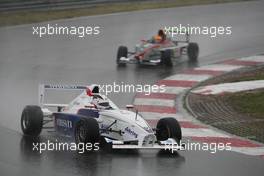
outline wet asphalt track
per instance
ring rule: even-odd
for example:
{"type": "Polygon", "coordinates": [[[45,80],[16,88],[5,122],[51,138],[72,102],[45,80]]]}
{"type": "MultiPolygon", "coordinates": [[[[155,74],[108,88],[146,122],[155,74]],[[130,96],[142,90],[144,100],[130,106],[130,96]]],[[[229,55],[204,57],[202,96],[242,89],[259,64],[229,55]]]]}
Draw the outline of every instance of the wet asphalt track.
{"type": "MultiPolygon", "coordinates": [[[[144,151],[124,153],[95,153],[87,155],[78,155],[74,153],[60,152],[48,152],[41,155],[31,152],[31,139],[22,138],[19,124],[20,114],[25,104],[37,104],[38,83],[78,84],[97,83],[101,84],[112,83],[113,81],[131,83],[150,84],[185,68],[211,63],[225,59],[250,55],[264,52],[264,20],[263,1],[187,7],[118,14],[52,22],[64,25],[101,25],[101,35],[82,39],[57,36],[46,38],[38,38],[32,35],[32,25],[2,28],[0,30],[0,94],[1,102],[0,110],[1,114],[0,119],[0,167],[1,175],[142,175],[236,175],[264,175],[263,159],[243,155],[230,152],[221,152],[214,154],[207,152],[179,152],[179,155],[170,156],[154,151],[144,151]],[[213,26],[232,25],[232,36],[220,37],[212,39],[208,36],[192,36],[193,40],[199,43],[201,51],[199,63],[189,63],[186,58],[179,60],[171,70],[163,67],[140,67],[133,65],[129,65],[125,68],[117,68],[115,64],[116,48],[121,44],[131,47],[141,39],[150,37],[159,28],[165,25],[176,25],[181,23],[185,24],[213,26]]],[[[119,105],[132,103],[133,94],[117,94],[109,96],[119,105]]],[[[66,101],[70,96],[52,98],[66,101]]]]}

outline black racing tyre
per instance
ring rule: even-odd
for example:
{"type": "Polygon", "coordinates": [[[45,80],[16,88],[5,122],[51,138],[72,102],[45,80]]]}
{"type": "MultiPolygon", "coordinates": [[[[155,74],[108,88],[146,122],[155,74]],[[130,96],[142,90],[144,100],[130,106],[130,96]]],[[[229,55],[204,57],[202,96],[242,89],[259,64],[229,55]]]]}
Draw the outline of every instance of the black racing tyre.
{"type": "Polygon", "coordinates": [[[21,128],[24,134],[26,135],[35,136],[39,136],[40,132],[41,134],[43,123],[43,113],[40,107],[39,106],[29,105],[28,104],[23,110],[21,117],[21,128]]]}
{"type": "Polygon", "coordinates": [[[74,132],[75,140],[76,144],[82,143],[87,144],[85,143],[89,143],[93,144],[99,142],[100,138],[99,130],[99,126],[97,122],[94,118],[84,118],[77,122],[75,129],[75,134],[74,132]]]}
{"type": "Polygon", "coordinates": [[[198,57],[199,53],[199,47],[197,43],[189,43],[188,47],[187,48],[187,54],[190,61],[196,61],[198,57]]]}
{"type": "Polygon", "coordinates": [[[167,138],[171,138],[175,139],[178,144],[182,138],[182,134],[180,125],[176,119],[171,117],[165,117],[167,118],[163,118],[158,121],[157,126],[156,136],[158,141],[163,141],[169,139],[167,138]]]}
{"type": "Polygon", "coordinates": [[[173,63],[172,64],[171,54],[171,50],[164,50],[166,51],[162,52],[162,58],[161,59],[163,64],[168,67],[172,67],[173,63]]]}
{"type": "Polygon", "coordinates": [[[125,46],[119,46],[117,53],[117,57],[116,62],[118,66],[124,66],[127,64],[125,63],[120,63],[120,58],[122,57],[126,57],[127,59],[128,55],[128,48],[125,46]]]}

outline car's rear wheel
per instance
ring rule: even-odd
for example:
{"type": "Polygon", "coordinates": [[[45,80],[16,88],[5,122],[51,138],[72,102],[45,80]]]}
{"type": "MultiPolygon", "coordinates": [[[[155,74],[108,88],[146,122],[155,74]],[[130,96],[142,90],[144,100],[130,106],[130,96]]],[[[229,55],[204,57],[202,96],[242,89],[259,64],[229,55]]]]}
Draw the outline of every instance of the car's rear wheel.
{"type": "Polygon", "coordinates": [[[171,50],[166,50],[162,52],[161,59],[163,64],[168,67],[172,67],[173,63],[172,64],[171,54],[171,50]]]}
{"type": "Polygon", "coordinates": [[[123,63],[120,61],[121,57],[123,57],[127,58],[128,56],[128,48],[125,46],[119,46],[117,53],[117,57],[116,62],[118,66],[125,66],[126,64],[127,63],[123,63]]]}
{"type": "Polygon", "coordinates": [[[198,57],[199,53],[199,47],[197,43],[189,43],[188,48],[187,46],[187,51],[188,57],[190,61],[196,61],[198,57]]]}
{"type": "Polygon", "coordinates": [[[75,131],[75,140],[76,144],[82,143],[85,144],[89,143],[93,145],[96,143],[98,143],[100,138],[99,130],[99,126],[97,122],[94,118],[84,118],[86,119],[82,119],[76,124],[75,131]]]}
{"type": "Polygon", "coordinates": [[[21,117],[21,128],[24,134],[27,135],[33,136],[37,136],[41,133],[43,125],[43,113],[40,107],[39,106],[29,105],[28,104],[23,110],[21,117]]]}
{"type": "Polygon", "coordinates": [[[157,126],[156,136],[158,141],[163,141],[168,139],[169,138],[173,138],[179,145],[181,138],[182,140],[182,134],[180,125],[176,119],[171,117],[165,117],[167,118],[163,118],[158,121],[157,126]]]}

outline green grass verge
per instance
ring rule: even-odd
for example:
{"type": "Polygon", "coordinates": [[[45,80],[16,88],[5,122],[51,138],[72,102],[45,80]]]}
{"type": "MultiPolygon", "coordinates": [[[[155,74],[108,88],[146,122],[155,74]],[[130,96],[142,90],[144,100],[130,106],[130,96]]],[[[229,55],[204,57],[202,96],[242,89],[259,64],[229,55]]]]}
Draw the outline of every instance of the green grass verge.
{"type": "MultiPolygon", "coordinates": [[[[260,118],[264,118],[264,89],[260,90],[252,91],[250,91],[234,93],[229,95],[227,101],[229,101],[231,106],[237,111],[241,113],[247,114],[251,116],[260,118]]],[[[264,80],[264,68],[261,68],[244,74],[232,80],[231,82],[249,81],[258,80],[264,80]]]]}
{"type": "Polygon", "coordinates": [[[89,16],[93,15],[106,14],[120,12],[133,11],[149,9],[168,8],[173,7],[193,5],[197,5],[217,3],[223,3],[241,1],[250,1],[248,0],[168,0],[164,1],[153,1],[141,2],[135,1],[137,2],[121,3],[116,3],[97,5],[91,7],[75,9],[61,10],[36,11],[30,11],[8,12],[0,12],[0,26],[4,26],[24,24],[40,22],[53,20],[66,18],[70,18],[84,16],[89,16]]]}
{"type": "Polygon", "coordinates": [[[261,69],[261,70],[256,73],[255,73],[252,75],[245,75],[242,77],[237,78],[231,81],[232,82],[248,81],[257,80],[264,80],[264,69],[261,69]]]}
{"type": "Polygon", "coordinates": [[[229,96],[231,97],[228,97],[228,100],[233,108],[237,111],[252,116],[260,118],[264,118],[264,90],[261,91],[251,92],[236,93],[232,95],[229,96]]]}

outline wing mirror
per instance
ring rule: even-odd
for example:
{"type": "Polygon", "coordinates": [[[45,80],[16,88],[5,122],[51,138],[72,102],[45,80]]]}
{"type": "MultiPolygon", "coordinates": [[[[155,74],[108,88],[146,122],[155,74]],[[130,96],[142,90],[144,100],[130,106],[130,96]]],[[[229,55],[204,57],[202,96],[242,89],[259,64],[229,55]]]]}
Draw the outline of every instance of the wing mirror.
{"type": "Polygon", "coordinates": [[[89,105],[85,105],[85,108],[93,109],[97,107],[93,104],[87,104],[89,105]]]}
{"type": "Polygon", "coordinates": [[[134,105],[126,105],[126,108],[129,110],[134,108],[134,105]]]}

